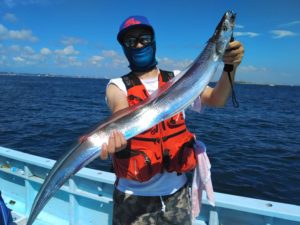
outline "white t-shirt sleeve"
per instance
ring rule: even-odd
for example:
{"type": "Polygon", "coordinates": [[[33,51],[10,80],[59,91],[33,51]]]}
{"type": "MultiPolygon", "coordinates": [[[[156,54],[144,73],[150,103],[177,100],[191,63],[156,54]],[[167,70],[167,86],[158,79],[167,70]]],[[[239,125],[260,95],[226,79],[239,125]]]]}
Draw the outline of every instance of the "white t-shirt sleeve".
{"type": "Polygon", "coordinates": [[[110,79],[107,85],[107,87],[111,84],[112,84],[116,85],[127,97],[127,92],[126,87],[122,79],[123,78],[113,78],[115,79],[110,79]]]}
{"type": "MultiPolygon", "coordinates": [[[[123,78],[113,78],[115,79],[110,79],[106,87],[107,90],[107,88],[110,84],[114,84],[115,85],[123,92],[125,96],[127,96],[127,92],[126,87],[122,79],[123,78]]],[[[105,96],[105,100],[107,104],[107,96],[105,96]]]]}

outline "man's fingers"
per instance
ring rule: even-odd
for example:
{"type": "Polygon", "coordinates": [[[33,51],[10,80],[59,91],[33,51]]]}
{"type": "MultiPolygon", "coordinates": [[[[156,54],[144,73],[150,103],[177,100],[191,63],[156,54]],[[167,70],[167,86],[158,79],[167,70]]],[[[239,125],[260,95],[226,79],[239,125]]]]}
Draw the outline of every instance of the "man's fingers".
{"type": "Polygon", "coordinates": [[[223,62],[226,64],[239,64],[242,60],[244,53],[244,49],[240,42],[236,41],[235,42],[231,42],[228,47],[225,53],[223,58],[223,62]]]}
{"type": "Polygon", "coordinates": [[[229,51],[240,48],[242,46],[240,42],[238,41],[234,41],[229,43],[227,48],[226,51],[229,51]]]}
{"type": "Polygon", "coordinates": [[[235,49],[237,50],[233,50],[225,53],[224,56],[225,57],[235,57],[243,54],[243,49],[235,49]]]}
{"type": "Polygon", "coordinates": [[[116,152],[122,150],[127,146],[127,142],[124,136],[121,132],[117,131],[116,134],[115,139],[116,143],[115,141],[116,145],[115,146],[116,148],[116,152]]]}
{"type": "Polygon", "coordinates": [[[224,58],[223,57],[223,62],[226,64],[230,64],[237,63],[242,61],[242,57],[238,56],[237,57],[231,58],[232,57],[224,58]]]}
{"type": "Polygon", "coordinates": [[[105,142],[102,146],[101,150],[100,157],[102,160],[106,160],[108,157],[107,145],[105,142]]]}
{"type": "Polygon", "coordinates": [[[124,135],[121,133],[120,132],[121,136],[120,134],[122,147],[126,147],[127,144],[127,140],[126,140],[124,135]]]}
{"type": "Polygon", "coordinates": [[[102,146],[102,150],[100,154],[100,158],[103,159],[107,159],[109,154],[112,154],[119,151],[124,149],[127,145],[127,142],[124,136],[121,132],[117,131],[113,131],[109,137],[107,145],[105,142],[102,146]]]}
{"type": "Polygon", "coordinates": [[[117,131],[114,131],[115,148],[115,151],[119,151],[122,146],[121,133],[117,131]]]}
{"type": "Polygon", "coordinates": [[[111,135],[109,137],[107,149],[108,153],[114,153],[115,151],[115,135],[114,130],[111,135]]]}

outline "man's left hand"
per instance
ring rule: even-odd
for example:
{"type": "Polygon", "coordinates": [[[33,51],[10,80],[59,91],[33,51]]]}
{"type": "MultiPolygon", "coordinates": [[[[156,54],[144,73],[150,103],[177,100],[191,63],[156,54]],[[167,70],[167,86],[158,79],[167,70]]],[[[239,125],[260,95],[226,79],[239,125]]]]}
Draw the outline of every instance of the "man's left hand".
{"type": "Polygon", "coordinates": [[[223,59],[224,64],[229,64],[234,65],[235,68],[240,64],[243,58],[244,54],[244,48],[241,42],[237,41],[232,41],[234,42],[230,42],[225,52],[223,59]]]}

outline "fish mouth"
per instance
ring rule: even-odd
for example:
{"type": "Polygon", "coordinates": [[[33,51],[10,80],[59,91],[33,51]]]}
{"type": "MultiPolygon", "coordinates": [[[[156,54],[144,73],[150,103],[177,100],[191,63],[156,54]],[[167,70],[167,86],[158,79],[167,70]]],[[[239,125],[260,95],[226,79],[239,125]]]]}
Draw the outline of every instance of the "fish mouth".
{"type": "Polygon", "coordinates": [[[226,12],[224,16],[225,17],[224,20],[227,18],[230,23],[231,28],[233,29],[234,25],[235,25],[236,13],[231,10],[230,10],[226,12]]]}
{"type": "Polygon", "coordinates": [[[217,42],[219,39],[220,35],[222,31],[227,31],[228,29],[233,30],[235,23],[236,13],[235,13],[231,10],[229,10],[225,12],[222,18],[217,26],[215,30],[215,32],[211,39],[213,42],[217,42]]]}
{"type": "Polygon", "coordinates": [[[219,30],[220,30],[224,29],[224,25],[230,26],[231,29],[233,29],[235,25],[236,13],[231,10],[229,10],[225,12],[221,20],[216,29],[219,30]]]}

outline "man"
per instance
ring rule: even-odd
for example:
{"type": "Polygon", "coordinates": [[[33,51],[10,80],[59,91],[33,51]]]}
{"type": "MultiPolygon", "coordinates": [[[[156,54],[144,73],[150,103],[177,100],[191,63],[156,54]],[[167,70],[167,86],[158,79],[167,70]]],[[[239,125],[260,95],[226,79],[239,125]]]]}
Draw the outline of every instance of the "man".
{"type": "MultiPolygon", "coordinates": [[[[185,125],[183,113],[179,113],[171,118],[162,122],[145,132],[131,139],[127,142],[121,132],[115,130],[111,135],[107,143],[102,146],[101,158],[105,159],[111,154],[117,179],[114,192],[113,224],[175,224],[186,225],[191,224],[191,211],[187,184],[186,172],[191,171],[196,165],[196,159],[193,151],[194,135],[189,132],[185,125]]],[[[159,70],[155,56],[156,50],[155,33],[147,18],[140,16],[130,16],[121,25],[117,38],[123,49],[125,55],[129,62],[130,73],[119,78],[110,80],[106,90],[107,103],[113,113],[136,104],[145,99],[159,87],[163,85],[175,75],[171,72],[159,70]]],[[[196,101],[200,104],[216,107],[224,106],[231,91],[228,75],[224,71],[215,88],[207,87],[196,101]]],[[[242,60],[244,51],[242,44],[237,41],[231,42],[223,59],[224,63],[234,65],[230,76],[234,80],[236,69],[242,60]]]]}

